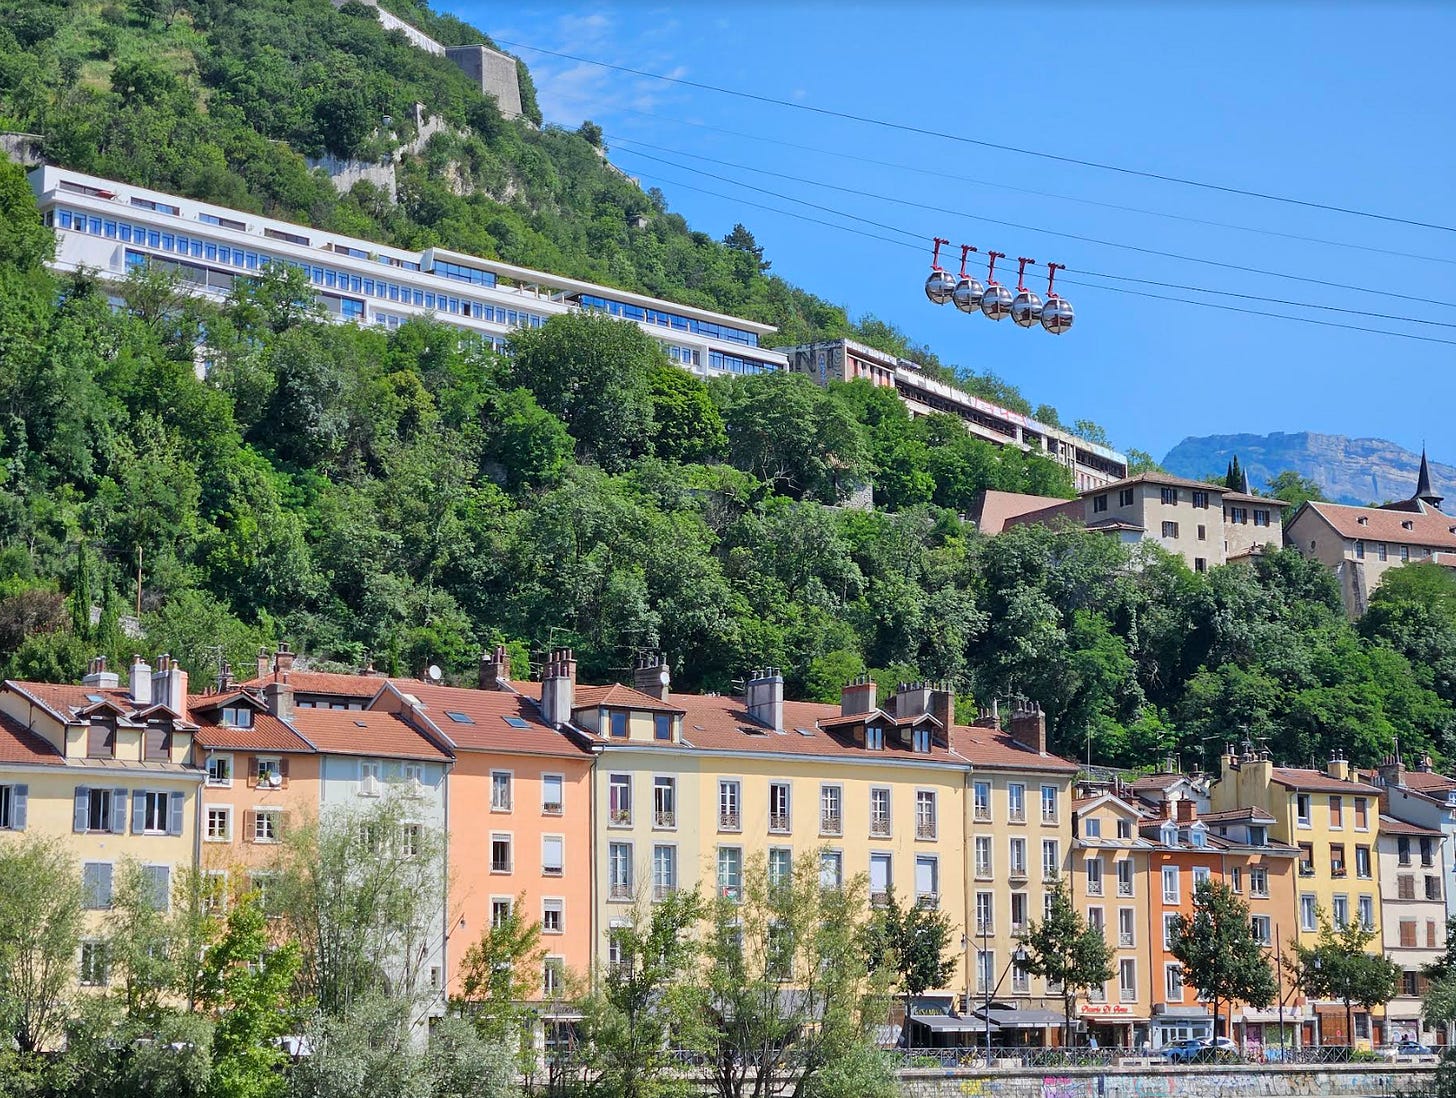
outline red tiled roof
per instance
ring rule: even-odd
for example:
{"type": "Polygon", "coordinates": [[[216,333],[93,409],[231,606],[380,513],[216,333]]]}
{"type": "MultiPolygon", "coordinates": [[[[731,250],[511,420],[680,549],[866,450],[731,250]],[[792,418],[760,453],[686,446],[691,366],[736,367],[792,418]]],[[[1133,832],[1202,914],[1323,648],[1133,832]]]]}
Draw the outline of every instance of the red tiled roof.
{"type": "Polygon", "coordinates": [[[586,754],[571,736],[554,729],[544,721],[534,701],[511,692],[442,686],[415,680],[389,680],[389,686],[400,693],[412,696],[422,704],[424,715],[459,749],[586,758],[586,754]],[[516,728],[507,723],[507,717],[527,722],[527,728],[516,728]],[[468,722],[451,718],[450,712],[469,718],[468,722]]]}
{"type": "Polygon", "coordinates": [[[1423,793],[1444,792],[1451,789],[1456,788],[1456,779],[1430,771],[1407,771],[1403,777],[1404,786],[1414,791],[1423,793]]]}
{"type": "Polygon", "coordinates": [[[64,761],[63,755],[43,737],[27,729],[24,724],[0,711],[0,763],[41,765],[60,763],[64,761]]]}
{"type": "Polygon", "coordinates": [[[1204,490],[1222,495],[1226,490],[1223,486],[1157,472],[1146,472],[1081,492],[1079,496],[1083,498],[1138,484],[1147,484],[1204,490]]]}
{"type": "Polygon", "coordinates": [[[996,769],[1022,769],[1074,774],[1080,769],[1077,764],[1050,754],[1042,755],[1023,746],[1003,732],[975,726],[955,726],[950,731],[951,749],[977,767],[996,769]]]}
{"type": "Polygon", "coordinates": [[[1310,501],[1305,506],[1321,517],[1343,537],[1348,538],[1426,546],[1444,550],[1456,551],[1456,533],[1451,532],[1456,525],[1456,515],[1447,515],[1433,509],[1423,513],[1310,501]],[[1408,521],[1411,529],[1404,528],[1408,521]]]}
{"type": "Polygon", "coordinates": [[[97,703],[92,700],[92,696],[101,698],[119,708],[126,713],[131,713],[135,708],[127,688],[104,688],[76,685],[18,681],[7,681],[6,686],[18,690],[52,711],[64,720],[73,721],[79,711],[94,707],[97,703]]]}
{"type": "Polygon", "coordinates": [[[1222,496],[1225,503],[1261,503],[1279,507],[1288,506],[1288,501],[1246,493],[1225,491],[1222,496]]]}
{"type": "Polygon", "coordinates": [[[1014,526],[1037,524],[1054,524],[1060,519],[1065,519],[1075,525],[1084,525],[1086,503],[1079,498],[1068,501],[1058,501],[1051,505],[1007,516],[1002,523],[1002,530],[1014,526]]]}
{"type": "Polygon", "coordinates": [[[1443,833],[1439,830],[1424,827],[1381,813],[1379,819],[1379,825],[1382,832],[1388,834],[1404,835],[1426,837],[1442,837],[1443,833]]]}
{"type": "Polygon", "coordinates": [[[1079,512],[1084,505],[1078,500],[1067,501],[1060,498],[990,490],[980,493],[971,517],[981,532],[990,535],[1002,532],[1010,519],[1070,503],[1076,504],[1079,512]]]}
{"type": "Polygon", "coordinates": [[[1319,770],[1296,768],[1274,767],[1272,773],[1272,780],[1291,789],[1303,792],[1325,792],[1338,794],[1349,792],[1378,796],[1380,792],[1376,787],[1355,781],[1342,781],[1319,770]]]}
{"type": "Polygon", "coordinates": [[[682,713],[681,708],[630,687],[619,684],[610,684],[605,686],[577,686],[574,692],[573,709],[592,707],[607,706],[659,712],[682,713]]]}
{"type": "Polygon", "coordinates": [[[1231,823],[1235,822],[1272,823],[1276,822],[1274,817],[1264,809],[1257,806],[1247,806],[1229,810],[1203,814],[1200,818],[1207,823],[1231,823]]]}
{"type": "Polygon", "coordinates": [[[451,757],[423,734],[392,713],[372,710],[335,710],[319,708],[298,708],[290,726],[322,753],[434,760],[443,760],[451,757]]]}
{"type": "MultiPolygon", "coordinates": [[[[375,674],[353,674],[290,670],[287,674],[289,683],[297,694],[325,694],[343,698],[364,699],[372,698],[386,680],[384,676],[375,674]]],[[[255,689],[262,689],[274,680],[274,675],[270,674],[248,680],[239,685],[255,689]]]]}
{"type": "Polygon", "coordinates": [[[205,712],[194,737],[198,745],[204,748],[223,750],[255,750],[285,752],[312,753],[313,747],[282,721],[267,712],[255,714],[252,728],[238,728],[224,725],[205,712]]]}

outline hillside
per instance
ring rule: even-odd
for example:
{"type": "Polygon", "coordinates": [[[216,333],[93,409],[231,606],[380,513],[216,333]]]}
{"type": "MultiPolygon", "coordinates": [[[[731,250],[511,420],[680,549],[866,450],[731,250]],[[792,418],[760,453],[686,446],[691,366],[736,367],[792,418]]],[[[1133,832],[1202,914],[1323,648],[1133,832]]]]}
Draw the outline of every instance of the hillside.
{"type": "MultiPolygon", "coordinates": [[[[118,310],[88,277],[54,278],[43,266],[52,244],[21,170],[0,162],[0,676],[75,681],[92,654],[173,653],[203,686],[219,671],[219,655],[244,668],[262,646],[286,639],[314,665],[415,673],[434,662],[454,681],[472,680],[482,647],[511,643],[521,676],[549,645],[573,646],[584,682],[624,677],[644,649],[666,652],[679,688],[725,691],[750,668],[782,667],[790,696],[831,701],[854,675],[953,682],[966,709],[1016,692],[1043,705],[1057,752],[1131,766],[1179,753],[1188,765],[1211,762],[1222,742],[1253,736],[1290,761],[1343,749],[1363,763],[1401,747],[1445,752],[1456,718],[1456,582],[1437,569],[1427,589],[1387,582],[1377,599],[1439,600],[1347,622],[1331,576],[1291,551],[1198,575],[1155,549],[1029,528],[986,539],[958,519],[984,488],[1070,496],[1066,470],[1044,458],[976,440],[950,415],[911,420],[897,395],[861,382],[821,389],[801,375],[769,374],[705,384],[674,366],[640,327],[582,313],[515,335],[502,357],[424,322],[369,329],[326,322],[296,270],[272,270],[241,280],[225,302],[187,297],[160,271],[135,271],[118,310]],[[875,509],[844,505],[868,480],[875,509]],[[212,367],[204,381],[194,370],[200,344],[212,367]],[[120,620],[140,602],[136,630],[120,620]]],[[[83,169],[420,247],[432,241],[779,323],[791,339],[842,331],[884,344],[905,338],[871,319],[856,329],[842,311],[770,275],[748,230],[715,242],[608,169],[584,136],[501,121],[450,66],[383,33],[367,7],[314,0],[132,0],[131,5],[0,0],[0,126],[40,132],[51,156],[83,169]],[[341,197],[303,162],[305,151],[366,154],[383,142],[370,118],[410,119],[417,98],[456,128],[400,167],[400,205],[365,187],[341,197]]]]}
{"type": "MultiPolygon", "coordinates": [[[[1251,486],[1264,486],[1282,471],[1292,470],[1317,483],[1332,501],[1358,505],[1408,498],[1414,490],[1421,455],[1387,440],[1301,432],[1262,435],[1240,434],[1185,438],[1168,452],[1161,463],[1171,473],[1192,478],[1222,472],[1235,453],[1249,476],[1251,486]]],[[[1434,488],[1448,498],[1456,498],[1456,467],[1429,461],[1434,488]]]]}

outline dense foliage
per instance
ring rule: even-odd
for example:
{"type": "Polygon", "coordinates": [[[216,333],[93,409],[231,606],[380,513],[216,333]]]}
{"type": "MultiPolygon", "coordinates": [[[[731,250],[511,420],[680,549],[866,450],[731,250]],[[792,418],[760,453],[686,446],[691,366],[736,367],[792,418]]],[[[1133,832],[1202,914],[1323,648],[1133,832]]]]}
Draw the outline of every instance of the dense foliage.
{"type": "MultiPolygon", "coordinates": [[[[461,344],[458,333],[417,322],[389,332],[323,323],[294,277],[270,272],[219,309],[184,298],[160,275],[134,277],[117,312],[85,277],[58,280],[41,269],[50,244],[21,173],[0,170],[0,673],[35,678],[74,679],[96,651],[120,660],[138,646],[173,652],[204,683],[224,656],[241,666],[261,644],[287,638],[318,663],[416,673],[429,662],[466,677],[484,644],[574,644],[587,680],[619,676],[642,647],[665,650],[683,689],[723,689],[752,666],[782,666],[791,695],[832,701],[853,674],[952,681],[967,708],[1016,692],[1043,704],[1057,751],[1106,763],[1211,762],[1223,742],[1264,741],[1285,761],[1306,762],[1337,746],[1368,763],[1393,746],[1446,752],[1456,700],[1456,582],[1437,566],[1412,566],[1389,578],[1358,627],[1345,621],[1331,576],[1289,551],[1199,575],[1153,549],[1030,527],[985,540],[959,519],[983,488],[1069,496],[1066,471],[1042,458],[981,443],[948,415],[912,421],[895,395],[860,383],[820,390],[803,378],[773,375],[703,384],[673,367],[635,328],[576,315],[519,336],[508,359],[461,344]]],[[[63,163],[384,240],[453,246],[778,323],[789,340],[842,333],[945,369],[888,325],[846,315],[774,277],[746,227],[714,242],[604,166],[587,136],[499,120],[454,68],[383,32],[368,9],[313,0],[139,0],[112,4],[0,2],[0,125],[40,132],[48,155],[63,163]],[[341,198],[296,150],[372,155],[410,135],[416,100],[453,127],[400,165],[400,204],[362,186],[341,198]]],[[[987,378],[960,381],[1029,412],[1026,401],[987,378]]]]}

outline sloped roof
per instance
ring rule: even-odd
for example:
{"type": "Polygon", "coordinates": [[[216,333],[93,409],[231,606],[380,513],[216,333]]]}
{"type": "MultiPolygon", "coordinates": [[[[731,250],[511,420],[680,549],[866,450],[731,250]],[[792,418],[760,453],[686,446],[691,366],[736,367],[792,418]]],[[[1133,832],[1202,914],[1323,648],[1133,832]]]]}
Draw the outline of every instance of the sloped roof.
{"type": "MultiPolygon", "coordinates": [[[[376,674],[355,674],[320,672],[304,670],[288,670],[287,681],[297,694],[323,694],[342,698],[366,700],[373,697],[385,681],[385,676],[376,674]]],[[[275,676],[271,673],[265,676],[256,677],[239,684],[254,689],[262,689],[275,680],[275,676]]]]}
{"type": "Polygon", "coordinates": [[[40,705],[65,723],[85,723],[81,715],[99,708],[112,709],[128,721],[145,721],[147,717],[158,712],[174,719],[178,727],[185,729],[192,727],[188,720],[174,713],[167,707],[156,702],[151,702],[138,706],[132,699],[129,689],[122,687],[101,687],[72,684],[47,683],[7,680],[5,686],[18,692],[40,705]]]}
{"type": "Polygon", "coordinates": [[[1207,823],[1240,823],[1271,824],[1277,822],[1274,816],[1259,806],[1246,806],[1234,809],[1203,814],[1200,818],[1207,823]]]}
{"type": "Polygon", "coordinates": [[[953,750],[977,768],[1039,770],[1060,773],[1074,774],[1080,769],[1077,764],[1050,754],[1042,755],[1017,743],[1007,734],[996,730],[972,726],[955,726],[950,731],[950,743],[953,750]]]}
{"type": "Polygon", "coordinates": [[[0,763],[10,764],[41,765],[64,763],[64,757],[54,746],[41,736],[29,730],[24,724],[5,713],[0,711],[0,763]]]}
{"type": "Polygon", "coordinates": [[[1176,476],[1159,472],[1146,472],[1083,491],[1079,494],[1083,498],[1135,485],[1146,484],[1204,490],[1222,495],[1227,491],[1223,486],[1176,476]]]}
{"type": "Polygon", "coordinates": [[[1325,520],[1337,533],[1346,538],[1409,544],[1456,551],[1456,515],[1448,515],[1433,509],[1421,511],[1394,510],[1310,501],[1303,505],[1325,520]]]}
{"type": "Polygon", "coordinates": [[[204,713],[194,736],[198,745],[206,749],[225,750],[253,750],[288,753],[312,753],[314,748],[285,723],[267,712],[255,713],[252,728],[241,728],[225,725],[212,713],[204,713]]]}
{"type": "Polygon", "coordinates": [[[668,701],[663,701],[630,687],[615,683],[602,686],[576,686],[573,698],[573,709],[600,707],[611,707],[678,714],[684,710],[668,701]]]}
{"type": "Polygon", "coordinates": [[[529,698],[505,690],[485,690],[444,686],[416,680],[388,680],[388,687],[421,703],[423,715],[453,744],[465,751],[487,751],[585,758],[584,751],[571,736],[553,728],[543,719],[536,703],[529,698]],[[526,722],[526,728],[513,727],[506,718],[526,722]]]}
{"type": "Polygon", "coordinates": [[[1344,781],[1330,776],[1323,771],[1303,768],[1274,767],[1272,771],[1272,781],[1299,792],[1355,793],[1378,797],[1381,791],[1374,786],[1354,781],[1344,781]]]}
{"type": "Polygon", "coordinates": [[[1266,504],[1272,507],[1281,507],[1288,506],[1288,501],[1248,493],[1224,491],[1223,500],[1227,503],[1243,503],[1266,504]]]}
{"type": "Polygon", "coordinates": [[[450,758],[449,754],[393,713],[370,710],[334,710],[319,708],[297,708],[289,725],[322,753],[442,761],[450,758]]]}
{"type": "Polygon", "coordinates": [[[984,490],[974,502],[971,518],[981,532],[990,535],[1002,532],[1010,519],[1071,503],[1076,504],[1079,511],[1083,506],[1080,500],[1067,501],[1061,498],[991,490],[984,490]]]}
{"type": "Polygon", "coordinates": [[[1403,778],[1405,787],[1413,791],[1423,793],[1431,793],[1444,792],[1451,789],[1456,788],[1456,779],[1448,776],[1429,771],[1416,771],[1406,771],[1403,778]]]}
{"type": "Polygon", "coordinates": [[[1379,819],[1381,832],[1389,834],[1439,838],[1444,836],[1440,830],[1428,828],[1381,813],[1379,819]]]}

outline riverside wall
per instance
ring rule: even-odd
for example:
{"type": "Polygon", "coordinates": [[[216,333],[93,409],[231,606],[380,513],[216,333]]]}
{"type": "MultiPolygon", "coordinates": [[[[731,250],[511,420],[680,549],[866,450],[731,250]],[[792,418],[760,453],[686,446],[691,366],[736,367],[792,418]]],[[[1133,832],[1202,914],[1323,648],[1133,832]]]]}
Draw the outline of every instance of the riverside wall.
{"type": "Polygon", "coordinates": [[[1003,1071],[964,1069],[904,1069],[898,1074],[903,1098],[1385,1098],[1429,1092],[1434,1083],[1436,1065],[1331,1064],[1281,1067],[1242,1067],[1200,1066],[1172,1069],[1166,1067],[1086,1068],[1003,1071]]]}

